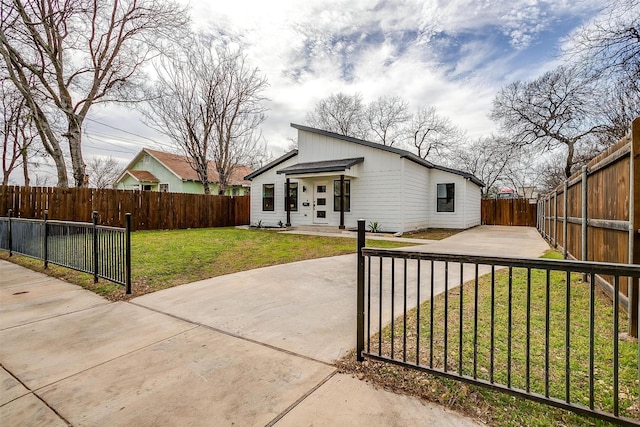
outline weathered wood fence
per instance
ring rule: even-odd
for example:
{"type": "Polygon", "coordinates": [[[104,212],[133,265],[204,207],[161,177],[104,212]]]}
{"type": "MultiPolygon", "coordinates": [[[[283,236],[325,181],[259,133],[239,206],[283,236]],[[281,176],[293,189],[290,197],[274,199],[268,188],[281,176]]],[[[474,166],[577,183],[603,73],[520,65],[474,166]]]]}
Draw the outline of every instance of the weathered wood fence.
{"type": "Polygon", "coordinates": [[[249,196],[227,196],[169,193],[146,191],[83,188],[68,188],[0,186],[0,215],[5,216],[11,208],[13,216],[25,218],[43,219],[46,210],[50,220],[62,220],[92,222],[92,211],[97,211],[99,216],[99,224],[120,227],[125,225],[125,214],[129,211],[132,215],[132,230],[173,229],[198,228],[229,226],[249,224],[249,196]]]}
{"type": "MultiPolygon", "coordinates": [[[[640,117],[633,120],[631,136],[623,139],[593,159],[579,172],[570,177],[565,183],[539,201],[537,226],[542,235],[555,247],[561,248],[566,258],[605,262],[640,264],[640,117]]],[[[636,337],[638,332],[638,280],[620,279],[620,303],[629,312],[629,332],[636,337]]],[[[613,294],[614,285],[608,276],[597,276],[596,280],[609,295],[613,294]]]]}
{"type": "Polygon", "coordinates": [[[529,203],[529,199],[483,199],[481,202],[481,220],[483,225],[527,226],[534,227],[537,222],[537,203],[529,203]]]}

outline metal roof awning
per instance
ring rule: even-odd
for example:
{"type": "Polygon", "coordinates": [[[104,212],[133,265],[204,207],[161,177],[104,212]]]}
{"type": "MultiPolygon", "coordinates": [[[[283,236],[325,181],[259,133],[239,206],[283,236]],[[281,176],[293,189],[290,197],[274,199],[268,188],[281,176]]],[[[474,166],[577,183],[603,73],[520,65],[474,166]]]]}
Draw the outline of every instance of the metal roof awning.
{"type": "Polygon", "coordinates": [[[293,175],[325,174],[329,173],[344,172],[356,165],[364,161],[364,157],[355,158],[332,160],[320,161],[314,162],[300,163],[286,167],[277,171],[278,174],[293,175]]]}

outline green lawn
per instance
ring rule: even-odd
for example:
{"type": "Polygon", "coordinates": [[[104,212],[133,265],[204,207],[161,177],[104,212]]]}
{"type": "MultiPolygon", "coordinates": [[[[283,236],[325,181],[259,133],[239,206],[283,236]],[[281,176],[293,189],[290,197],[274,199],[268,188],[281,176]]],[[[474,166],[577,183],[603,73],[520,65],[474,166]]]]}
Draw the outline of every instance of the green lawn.
{"type": "MultiPolygon", "coordinates": [[[[218,228],[160,231],[140,231],[132,233],[132,289],[135,296],[203,279],[255,268],[309,259],[352,253],[356,252],[356,239],[288,234],[283,234],[270,230],[251,229],[241,230],[231,227],[218,228]]],[[[123,287],[103,280],[94,286],[92,276],[71,270],[50,265],[46,273],[80,285],[114,300],[125,298],[123,287]]],[[[10,260],[42,272],[42,261],[19,256],[8,257],[8,253],[0,250],[0,258],[10,260]]],[[[406,243],[376,240],[375,247],[390,247],[410,246],[406,243]]]]}
{"type": "MultiPolygon", "coordinates": [[[[392,389],[432,400],[479,418],[490,424],[504,426],[520,425],[541,426],[572,425],[606,425],[606,423],[505,394],[382,363],[368,361],[359,365],[351,354],[340,363],[343,369],[392,389]]],[[[572,402],[588,406],[589,316],[589,286],[581,281],[580,275],[573,275],[570,296],[570,389],[572,402]]],[[[612,364],[613,333],[612,328],[613,307],[610,298],[598,292],[596,301],[595,344],[595,407],[613,413],[612,364]]],[[[565,325],[566,273],[553,272],[550,277],[550,362],[549,396],[565,400],[565,325]]],[[[530,387],[532,392],[544,394],[545,356],[544,352],[546,296],[545,272],[533,270],[531,277],[530,387]]],[[[526,270],[514,268],[512,284],[511,386],[525,390],[526,312],[526,270]]],[[[495,301],[495,334],[494,379],[498,383],[507,385],[508,343],[508,269],[496,272],[495,301]]],[[[621,415],[635,419],[640,419],[638,396],[638,341],[626,339],[619,342],[620,383],[619,394],[621,415]]],[[[491,294],[490,275],[480,278],[478,290],[478,314],[477,377],[489,381],[490,363],[490,330],[491,294]]],[[[465,375],[473,376],[473,346],[475,285],[471,281],[463,286],[463,319],[462,370],[465,375]]],[[[460,288],[449,291],[447,366],[449,370],[458,371],[460,288]]],[[[444,365],[444,294],[434,298],[433,359],[434,367],[442,369],[444,365]]],[[[425,302],[420,308],[420,363],[428,366],[430,358],[430,302],[425,302]]],[[[407,316],[407,359],[416,362],[416,309],[407,316]]],[[[395,321],[394,358],[402,357],[404,320],[401,316],[395,321]]],[[[389,325],[382,333],[382,352],[388,356],[391,348],[391,331],[389,325]]],[[[619,318],[620,333],[626,331],[627,315],[622,311],[619,318]]],[[[372,338],[371,353],[378,353],[378,336],[372,338]]],[[[559,253],[549,252],[548,257],[559,258],[559,253]]]]}

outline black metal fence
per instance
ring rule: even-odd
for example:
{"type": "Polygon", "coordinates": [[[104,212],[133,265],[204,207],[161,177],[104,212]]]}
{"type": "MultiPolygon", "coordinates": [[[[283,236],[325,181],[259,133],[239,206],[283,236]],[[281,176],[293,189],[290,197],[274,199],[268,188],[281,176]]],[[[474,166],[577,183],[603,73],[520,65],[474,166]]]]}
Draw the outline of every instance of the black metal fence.
{"type": "Polygon", "coordinates": [[[94,282],[101,278],[123,285],[127,294],[131,294],[131,267],[130,214],[126,213],[126,228],[107,227],[97,225],[97,212],[93,212],[93,223],[48,220],[46,213],[44,220],[12,218],[10,210],[8,217],[0,217],[0,249],[8,250],[10,256],[15,253],[43,260],[46,269],[49,263],[58,265],[94,275],[94,282]]]}
{"type": "Polygon", "coordinates": [[[626,338],[622,328],[626,313],[619,311],[618,297],[620,277],[640,277],[640,266],[550,259],[524,259],[430,253],[392,249],[364,248],[364,221],[359,225],[358,248],[358,295],[357,356],[360,361],[366,358],[387,362],[508,393],[561,408],[626,425],[639,425],[637,402],[639,398],[640,360],[637,341],[626,338]],[[613,301],[596,291],[595,274],[612,274],[615,291],[613,301]]]}

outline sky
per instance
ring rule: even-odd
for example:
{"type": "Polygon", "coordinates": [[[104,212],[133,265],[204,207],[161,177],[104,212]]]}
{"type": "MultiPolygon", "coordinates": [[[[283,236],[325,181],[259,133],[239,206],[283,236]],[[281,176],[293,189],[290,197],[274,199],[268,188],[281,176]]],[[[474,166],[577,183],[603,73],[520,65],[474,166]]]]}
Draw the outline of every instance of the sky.
{"type": "MultiPolygon", "coordinates": [[[[383,95],[399,96],[408,101],[411,109],[432,106],[466,131],[469,139],[487,136],[498,129],[488,117],[493,99],[502,87],[514,81],[531,79],[560,64],[559,49],[573,29],[597,16],[605,0],[393,0],[311,0],[297,1],[263,0],[203,1],[191,0],[190,7],[194,28],[239,41],[249,61],[267,77],[269,85],[264,94],[267,99],[268,117],[260,128],[273,158],[283,154],[296,134],[290,123],[304,124],[306,115],[320,99],[337,92],[360,93],[366,103],[383,95]]],[[[140,114],[122,107],[94,107],[89,115],[84,130],[84,153],[86,159],[96,156],[111,156],[125,165],[144,147],[173,151],[172,141],[143,125],[140,114]]]]}

